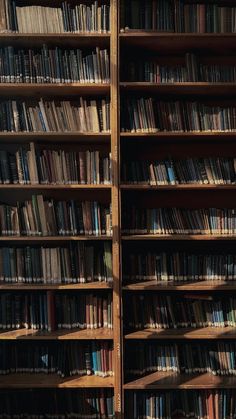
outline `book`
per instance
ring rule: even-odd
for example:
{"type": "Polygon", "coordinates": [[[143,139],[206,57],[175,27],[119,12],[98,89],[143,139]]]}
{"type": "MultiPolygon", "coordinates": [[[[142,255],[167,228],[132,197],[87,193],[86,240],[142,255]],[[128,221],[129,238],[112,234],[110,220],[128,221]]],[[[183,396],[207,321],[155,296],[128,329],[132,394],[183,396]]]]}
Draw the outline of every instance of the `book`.
{"type": "Polygon", "coordinates": [[[90,374],[97,375],[100,377],[106,377],[113,376],[113,367],[110,363],[113,357],[107,357],[107,363],[94,364],[92,353],[95,353],[97,359],[101,360],[102,355],[113,350],[112,344],[105,341],[88,342],[88,343],[75,341],[61,342],[39,342],[35,341],[27,342],[10,343],[5,341],[0,344],[1,357],[0,366],[0,374],[22,374],[27,373],[56,374],[61,377],[78,376],[83,376],[87,375],[86,366],[86,357],[88,357],[91,367],[90,374]]]}
{"type": "Polygon", "coordinates": [[[135,295],[127,296],[124,300],[124,326],[127,331],[133,330],[154,329],[200,328],[209,327],[217,328],[232,327],[236,327],[236,299],[227,296],[223,297],[212,296],[207,294],[188,294],[179,296],[165,295],[159,296],[156,292],[151,295],[135,295]]]}
{"type": "Polygon", "coordinates": [[[86,184],[105,184],[109,185],[111,182],[111,157],[110,153],[104,152],[97,150],[93,151],[88,150],[84,151],[69,151],[61,149],[56,150],[46,149],[36,149],[35,144],[30,142],[29,148],[21,148],[14,153],[0,150],[0,182],[4,184],[33,184],[71,185],[86,184]]]}
{"type": "Polygon", "coordinates": [[[124,260],[123,271],[123,280],[127,283],[132,283],[155,280],[159,282],[207,281],[230,281],[236,279],[236,257],[234,253],[229,252],[197,251],[185,250],[187,251],[176,251],[172,250],[160,252],[151,249],[148,251],[138,249],[127,254],[124,260]]]}
{"type": "Polygon", "coordinates": [[[107,235],[112,235],[110,205],[108,204],[100,204],[96,202],[87,201],[83,202],[77,202],[72,200],[68,201],[56,201],[52,199],[44,199],[42,195],[32,195],[31,201],[17,202],[15,206],[11,206],[3,204],[0,207],[1,220],[0,231],[0,235],[33,236],[58,236],[96,235],[94,236],[107,235]]]}
{"type": "Polygon", "coordinates": [[[0,247],[0,281],[3,283],[9,283],[50,284],[59,284],[82,283],[99,281],[100,282],[112,282],[113,278],[112,273],[112,264],[111,243],[71,243],[67,246],[53,247],[40,246],[4,247],[0,247]]]}
{"type": "Polygon", "coordinates": [[[4,101],[0,102],[0,113],[1,117],[0,126],[0,131],[11,132],[77,132],[110,132],[110,102],[108,99],[94,100],[88,100],[81,97],[75,101],[71,101],[67,100],[63,101],[56,100],[46,101],[42,99],[39,101],[32,99],[32,101],[12,100],[4,101]],[[7,118],[2,116],[7,114],[7,118]],[[103,106],[104,102],[106,106],[103,106]]]}
{"type": "Polygon", "coordinates": [[[176,101],[160,101],[153,98],[135,97],[128,97],[122,102],[121,109],[121,128],[122,132],[130,132],[134,133],[138,132],[149,133],[153,133],[166,131],[177,132],[198,132],[207,131],[228,132],[236,130],[235,117],[236,108],[232,105],[210,105],[201,101],[186,101],[182,100],[176,101]],[[189,118],[184,118],[186,114],[189,118]]]}
{"type": "Polygon", "coordinates": [[[135,391],[129,392],[131,396],[126,398],[126,403],[125,408],[129,417],[141,417],[147,419],[154,417],[161,417],[165,418],[178,417],[189,417],[202,419],[207,418],[212,419],[220,417],[225,417],[225,411],[231,417],[233,417],[235,413],[235,399],[233,390],[229,389],[218,389],[216,390],[196,390],[190,391],[182,390],[168,391],[160,390],[139,392],[135,391]]]}
{"type": "Polygon", "coordinates": [[[175,234],[180,235],[234,235],[236,232],[236,224],[235,209],[215,208],[190,209],[184,208],[138,208],[133,206],[128,208],[123,208],[123,234],[137,234],[141,235],[145,234],[156,235],[163,235],[167,234],[171,235],[175,234]]]}
{"type": "Polygon", "coordinates": [[[97,83],[106,84],[110,82],[110,66],[108,50],[97,47],[90,52],[90,54],[80,49],[68,49],[57,47],[54,48],[44,45],[39,49],[17,49],[12,46],[8,46],[0,49],[0,83],[30,83],[43,84],[48,83],[52,84],[63,83],[97,83]]]}
{"type": "Polygon", "coordinates": [[[144,161],[140,160],[124,161],[122,165],[122,182],[126,184],[148,184],[153,186],[187,184],[197,184],[201,185],[208,184],[216,185],[225,184],[234,184],[236,180],[235,163],[235,158],[215,157],[211,157],[178,159],[170,157],[163,160],[144,161]]]}
{"type": "Polygon", "coordinates": [[[236,8],[233,2],[226,5],[215,2],[209,3],[187,3],[183,0],[133,0],[127,6],[124,0],[122,0],[121,13],[121,31],[143,30],[165,32],[201,33],[235,33],[236,8]]]}
{"type": "Polygon", "coordinates": [[[18,5],[14,0],[3,0],[0,24],[0,28],[1,32],[37,33],[61,33],[70,32],[74,33],[89,32],[105,33],[110,31],[110,8],[109,4],[100,4],[96,1],[89,5],[85,4],[73,5],[67,1],[63,1],[61,7],[55,7],[35,5],[18,5]]]}

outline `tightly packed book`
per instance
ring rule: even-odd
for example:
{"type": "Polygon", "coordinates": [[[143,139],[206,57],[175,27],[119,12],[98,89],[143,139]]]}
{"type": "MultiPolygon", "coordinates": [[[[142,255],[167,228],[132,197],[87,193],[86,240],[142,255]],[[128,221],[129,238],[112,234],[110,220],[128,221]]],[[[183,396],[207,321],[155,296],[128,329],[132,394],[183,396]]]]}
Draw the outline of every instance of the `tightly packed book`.
{"type": "Polygon", "coordinates": [[[140,376],[158,371],[163,372],[172,372],[178,374],[197,374],[208,373],[214,375],[225,376],[227,375],[232,376],[236,374],[235,352],[236,342],[227,343],[222,341],[211,343],[209,341],[198,343],[168,344],[138,341],[133,344],[130,343],[126,348],[126,371],[127,375],[140,376]]]}
{"type": "Polygon", "coordinates": [[[7,414],[8,417],[17,417],[20,419],[91,419],[100,419],[98,418],[110,419],[114,418],[114,401],[113,390],[109,389],[49,389],[44,390],[29,389],[19,390],[0,390],[0,418],[5,419],[7,414]]]}
{"type": "Polygon", "coordinates": [[[143,329],[147,328],[156,329],[179,328],[184,328],[189,327],[193,328],[212,327],[236,327],[236,299],[228,296],[224,297],[212,296],[208,294],[187,294],[180,297],[165,295],[160,296],[156,293],[149,296],[146,294],[142,295],[132,294],[130,298],[125,300],[124,318],[126,319],[125,324],[126,328],[137,329],[143,329]]]}
{"type": "Polygon", "coordinates": [[[121,29],[126,31],[134,29],[138,29],[158,31],[173,32],[218,33],[232,33],[236,32],[236,8],[234,3],[225,6],[215,3],[211,4],[207,4],[203,2],[193,4],[189,4],[182,0],[134,0],[130,2],[123,0],[122,4],[121,25],[121,29]]]}
{"type": "Polygon", "coordinates": [[[121,128],[123,132],[134,132],[154,133],[159,131],[184,132],[221,131],[236,131],[236,107],[233,105],[224,106],[216,105],[214,106],[199,102],[181,101],[158,101],[152,98],[133,98],[124,99],[121,109],[121,128]]]}
{"type": "Polygon", "coordinates": [[[236,64],[218,63],[216,56],[214,60],[208,61],[206,57],[199,57],[195,54],[191,53],[186,53],[185,56],[180,58],[178,63],[172,64],[167,62],[163,62],[163,57],[155,57],[150,60],[145,59],[141,60],[137,59],[137,61],[129,60],[127,67],[123,70],[126,72],[123,76],[124,81],[160,83],[193,82],[209,82],[213,83],[226,82],[236,82],[236,64]]]}
{"type": "Polygon", "coordinates": [[[159,234],[188,234],[192,235],[196,234],[209,235],[231,235],[236,233],[236,210],[231,208],[184,209],[182,208],[151,208],[151,209],[131,207],[129,210],[125,207],[123,214],[123,234],[148,234],[152,235],[159,234]]]}
{"type": "Polygon", "coordinates": [[[63,49],[59,47],[51,48],[44,44],[39,50],[28,49],[16,49],[12,46],[10,46],[0,49],[0,83],[73,83],[77,82],[82,83],[110,83],[109,57],[107,49],[102,50],[98,47],[89,54],[79,49],[63,49]]]}
{"type": "Polygon", "coordinates": [[[7,184],[55,184],[59,185],[66,184],[111,184],[111,155],[107,153],[102,153],[98,150],[94,151],[87,150],[75,151],[68,151],[60,149],[54,150],[47,149],[39,150],[35,149],[34,143],[30,143],[29,148],[20,148],[15,153],[11,153],[5,150],[0,150],[0,183],[7,184]]]}
{"type": "Polygon", "coordinates": [[[0,235],[5,236],[58,236],[96,235],[97,236],[105,235],[109,236],[112,234],[111,219],[111,209],[109,204],[100,204],[97,202],[92,202],[88,201],[78,202],[72,200],[68,201],[56,201],[52,199],[46,199],[41,195],[33,195],[31,201],[17,202],[16,206],[10,206],[4,204],[0,205],[0,235]]]}
{"type": "Polygon", "coordinates": [[[54,294],[51,290],[41,294],[19,293],[21,294],[2,293],[0,296],[0,328],[2,331],[6,330],[26,328],[27,329],[53,331],[57,329],[94,329],[103,328],[112,329],[112,299],[111,294],[105,296],[101,296],[93,294],[54,294]]]}
{"type": "Polygon", "coordinates": [[[225,419],[229,417],[234,417],[236,413],[236,403],[234,390],[226,389],[222,389],[218,390],[195,390],[189,391],[183,390],[151,392],[146,391],[140,392],[133,392],[127,400],[126,407],[128,417],[148,419],[153,418],[160,418],[164,419],[177,418],[208,419],[213,419],[220,418],[225,419]]]}
{"type": "Polygon", "coordinates": [[[67,101],[45,101],[41,98],[39,102],[35,100],[30,101],[10,100],[0,102],[0,131],[9,132],[72,132],[109,132],[110,128],[110,103],[108,99],[94,100],[88,100],[80,97],[79,100],[73,101],[65,100],[67,101]]]}
{"type": "Polygon", "coordinates": [[[0,247],[0,281],[8,283],[57,284],[84,283],[97,281],[104,282],[112,282],[112,263],[111,244],[106,242],[89,244],[88,243],[70,243],[69,245],[61,247],[42,247],[37,246],[23,247],[0,247]]]}
{"type": "Polygon", "coordinates": [[[0,32],[36,33],[61,33],[70,32],[74,33],[85,32],[94,32],[105,33],[110,30],[110,6],[106,4],[98,5],[98,1],[94,1],[91,5],[83,4],[75,5],[66,1],[62,2],[61,7],[55,7],[35,5],[25,6],[18,6],[14,0],[1,0],[0,5],[1,13],[0,28],[0,32]]]}
{"type": "Polygon", "coordinates": [[[104,341],[98,342],[94,341],[90,341],[86,343],[77,341],[59,342],[42,342],[32,341],[29,343],[24,342],[10,343],[5,341],[0,344],[0,375],[13,374],[36,373],[53,374],[57,374],[61,377],[95,375],[101,377],[113,376],[113,370],[112,355],[113,351],[111,343],[104,341]]]}
{"type": "Polygon", "coordinates": [[[150,249],[149,251],[138,251],[125,254],[123,279],[127,282],[133,282],[149,280],[166,281],[200,281],[204,280],[211,281],[227,281],[236,280],[236,254],[221,251],[217,253],[211,252],[194,252],[190,251],[182,252],[159,252],[150,249]]]}
{"type": "Polygon", "coordinates": [[[234,184],[236,181],[236,158],[210,157],[205,157],[203,158],[192,158],[180,159],[168,158],[164,160],[144,161],[140,160],[124,162],[122,166],[122,180],[124,183],[135,184],[166,185],[187,184],[234,184]]]}

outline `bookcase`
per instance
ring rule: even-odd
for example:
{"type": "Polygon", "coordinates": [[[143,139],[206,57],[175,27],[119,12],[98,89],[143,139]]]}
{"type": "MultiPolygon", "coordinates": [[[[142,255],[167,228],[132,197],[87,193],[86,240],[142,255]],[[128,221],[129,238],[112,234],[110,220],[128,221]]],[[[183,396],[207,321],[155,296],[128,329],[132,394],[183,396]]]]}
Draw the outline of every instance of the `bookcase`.
{"type": "Polygon", "coordinates": [[[222,345],[233,345],[236,331],[217,318],[215,324],[198,318],[200,305],[202,313],[209,314],[206,301],[228,301],[235,291],[234,278],[230,282],[221,269],[220,256],[232,253],[236,231],[220,230],[197,228],[197,222],[186,223],[187,215],[184,209],[189,209],[192,215],[199,208],[234,208],[234,181],[225,182],[200,179],[185,172],[186,160],[199,162],[202,158],[222,158],[234,154],[234,129],[204,124],[204,118],[199,117],[199,127],[193,126],[197,119],[197,112],[191,113],[189,105],[181,107],[180,102],[199,104],[209,107],[230,106],[234,101],[234,81],[216,74],[220,66],[234,66],[235,52],[235,30],[206,29],[210,21],[204,20],[204,10],[211,7],[235,7],[235,3],[215,1],[151,2],[132,2],[123,2],[121,9],[120,60],[121,131],[120,136],[121,160],[121,185],[122,266],[124,406],[125,417],[168,418],[200,417],[215,418],[225,417],[233,413],[234,378],[231,374],[213,371],[215,366],[205,369],[203,359],[207,351],[213,357],[222,345]],[[179,7],[185,9],[183,14],[191,23],[187,30],[179,17],[179,7]],[[215,260],[207,274],[204,260],[214,255],[215,260]],[[204,68],[210,68],[214,62],[213,78],[207,78],[204,68]],[[182,173],[178,179],[172,176],[171,166],[182,173]],[[153,18],[159,6],[159,23],[153,18]],[[199,358],[200,369],[193,367],[199,358]],[[181,324],[176,325],[175,318],[181,319],[181,324]],[[172,26],[167,29],[163,27],[165,23],[172,26]],[[197,65],[191,66],[196,57],[197,65]],[[174,358],[181,362],[175,365],[174,358]],[[173,110],[180,106],[182,111],[173,110]],[[195,320],[188,322],[192,316],[195,320]]]}
{"type": "MultiPolygon", "coordinates": [[[[4,414],[39,415],[53,417],[109,417],[122,418],[195,417],[213,419],[233,417],[235,413],[235,354],[236,301],[234,297],[236,274],[236,259],[234,245],[236,234],[236,176],[235,115],[236,71],[235,2],[231,0],[151,0],[69,1],[0,0],[0,127],[0,186],[1,192],[0,215],[0,352],[0,382],[1,418],[4,414]],[[54,27],[39,33],[17,31],[15,27],[16,16],[23,18],[20,9],[33,5],[61,11],[64,20],[57,20],[65,29],[57,31],[54,27]],[[110,14],[104,9],[103,25],[110,15],[110,30],[75,29],[81,12],[84,27],[92,20],[75,7],[83,3],[88,7],[110,6],[110,14]],[[98,76],[97,58],[85,58],[105,50],[109,58],[110,81],[98,76]],[[29,72],[21,75],[20,56],[29,72]],[[76,71],[84,73],[84,78],[73,80],[76,71]],[[75,58],[73,51],[82,50],[82,56],[75,58]],[[83,62],[87,73],[76,67],[83,62]]],[[[30,11],[25,9],[25,18],[34,17],[30,11]]],[[[42,30],[45,23],[38,10],[42,30]]]]}
{"type": "MultiPolygon", "coordinates": [[[[16,3],[0,1],[2,62],[14,62],[12,79],[5,78],[0,88],[2,101],[15,101],[15,126],[1,130],[2,170],[1,201],[4,205],[1,223],[1,295],[3,307],[1,334],[1,350],[4,355],[15,351],[16,365],[0,378],[1,396],[3,410],[0,414],[43,415],[50,414],[56,417],[67,417],[71,414],[105,417],[119,417],[121,410],[120,324],[119,231],[118,204],[118,160],[117,43],[118,35],[116,2],[84,2],[86,8],[92,10],[96,28],[77,30],[67,27],[59,33],[55,28],[50,27],[54,22],[49,20],[49,30],[44,33],[43,26],[48,19],[38,15],[42,30],[38,33],[4,29],[4,25],[17,18],[23,25],[21,10],[28,21],[34,21],[35,16],[29,6],[37,6],[64,13],[64,26],[69,25],[69,14],[83,2],[72,1],[69,13],[65,12],[67,4],[60,1],[38,2],[34,0],[16,3]],[[87,123],[92,124],[96,120],[97,126],[77,127],[72,124],[72,113],[66,115],[64,102],[59,112],[61,100],[73,105],[75,113],[76,103],[81,97],[84,102],[77,107],[78,113],[74,120],[76,124],[84,109],[87,113],[87,123]],[[52,208],[59,224],[53,231],[49,211],[41,221],[41,232],[32,196],[37,202],[38,208],[47,205],[52,208]],[[25,213],[17,229],[13,228],[13,220],[5,213],[7,205],[25,213]],[[26,104],[25,120],[34,119],[32,126],[20,127],[22,120],[16,118],[18,102],[26,104]],[[18,165],[18,181],[7,179],[6,165],[15,159],[18,165]],[[106,369],[108,373],[97,373],[89,369],[89,353],[96,357],[96,352],[102,364],[97,370],[106,369]],[[24,369],[23,353],[29,358],[33,352],[42,362],[31,362],[33,370],[24,369]],[[78,79],[72,75],[79,69],[73,66],[83,65],[88,73],[78,79]],[[50,120],[52,101],[54,101],[54,127],[47,128],[44,122],[50,120]],[[87,202],[80,215],[72,207],[75,202],[87,202]],[[39,115],[35,110],[40,100],[43,105],[48,101],[49,107],[39,115]],[[70,362],[74,365],[53,368],[61,360],[62,364],[70,362]],[[20,74],[20,58],[28,72],[20,74]],[[26,223],[25,212],[31,207],[31,216],[26,223]],[[94,103],[97,99],[102,102],[99,110],[94,103]],[[106,59],[96,55],[106,51],[106,59]],[[70,228],[78,222],[81,228],[70,228]],[[99,27],[99,20],[103,19],[103,28],[99,27]],[[108,76],[104,75],[104,59],[108,76]],[[61,201],[64,206],[64,210],[58,209],[61,201]],[[13,312],[9,321],[9,308],[13,312]],[[111,235],[110,222],[114,227],[111,235]],[[43,49],[47,57],[42,58],[43,49]],[[38,166],[34,165],[36,156],[38,166]]],[[[90,21],[84,9],[80,16],[86,26],[90,21]]],[[[1,109],[1,117],[8,124],[6,109],[1,109]]]]}

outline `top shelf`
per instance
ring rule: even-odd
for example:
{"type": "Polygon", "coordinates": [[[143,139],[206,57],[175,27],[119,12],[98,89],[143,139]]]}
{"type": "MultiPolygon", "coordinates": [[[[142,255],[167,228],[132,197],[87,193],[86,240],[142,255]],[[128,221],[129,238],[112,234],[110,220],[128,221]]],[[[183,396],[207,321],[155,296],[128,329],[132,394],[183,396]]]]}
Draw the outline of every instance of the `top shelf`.
{"type": "Polygon", "coordinates": [[[36,34],[28,33],[24,34],[14,33],[0,33],[0,41],[1,47],[8,45],[14,45],[14,47],[19,47],[23,46],[28,47],[35,47],[40,46],[44,44],[51,45],[77,47],[82,47],[86,48],[92,46],[109,47],[110,41],[110,33],[60,33],[36,34]]]}
{"type": "Polygon", "coordinates": [[[226,33],[218,33],[214,34],[210,33],[199,34],[187,33],[164,33],[152,31],[141,31],[130,30],[125,32],[120,33],[121,46],[144,48],[153,51],[157,51],[169,55],[175,52],[184,52],[188,50],[195,50],[199,53],[199,50],[212,52],[217,54],[228,55],[236,51],[236,34],[226,33]]]}

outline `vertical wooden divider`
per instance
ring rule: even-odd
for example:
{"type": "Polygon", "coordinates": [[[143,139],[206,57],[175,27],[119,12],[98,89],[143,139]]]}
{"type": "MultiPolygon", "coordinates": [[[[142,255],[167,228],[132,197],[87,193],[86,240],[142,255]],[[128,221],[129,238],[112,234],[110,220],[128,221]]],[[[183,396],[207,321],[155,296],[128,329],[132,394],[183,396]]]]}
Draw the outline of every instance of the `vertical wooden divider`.
{"type": "Polygon", "coordinates": [[[111,0],[111,27],[110,50],[111,76],[111,142],[112,164],[112,177],[113,181],[111,203],[112,201],[112,214],[113,236],[112,248],[113,262],[113,316],[114,338],[114,372],[115,376],[114,383],[115,409],[115,418],[122,418],[122,371],[122,354],[121,325],[122,327],[121,317],[122,313],[121,308],[121,293],[120,256],[121,237],[120,230],[120,205],[119,170],[120,166],[119,127],[119,0],[111,0]]]}

